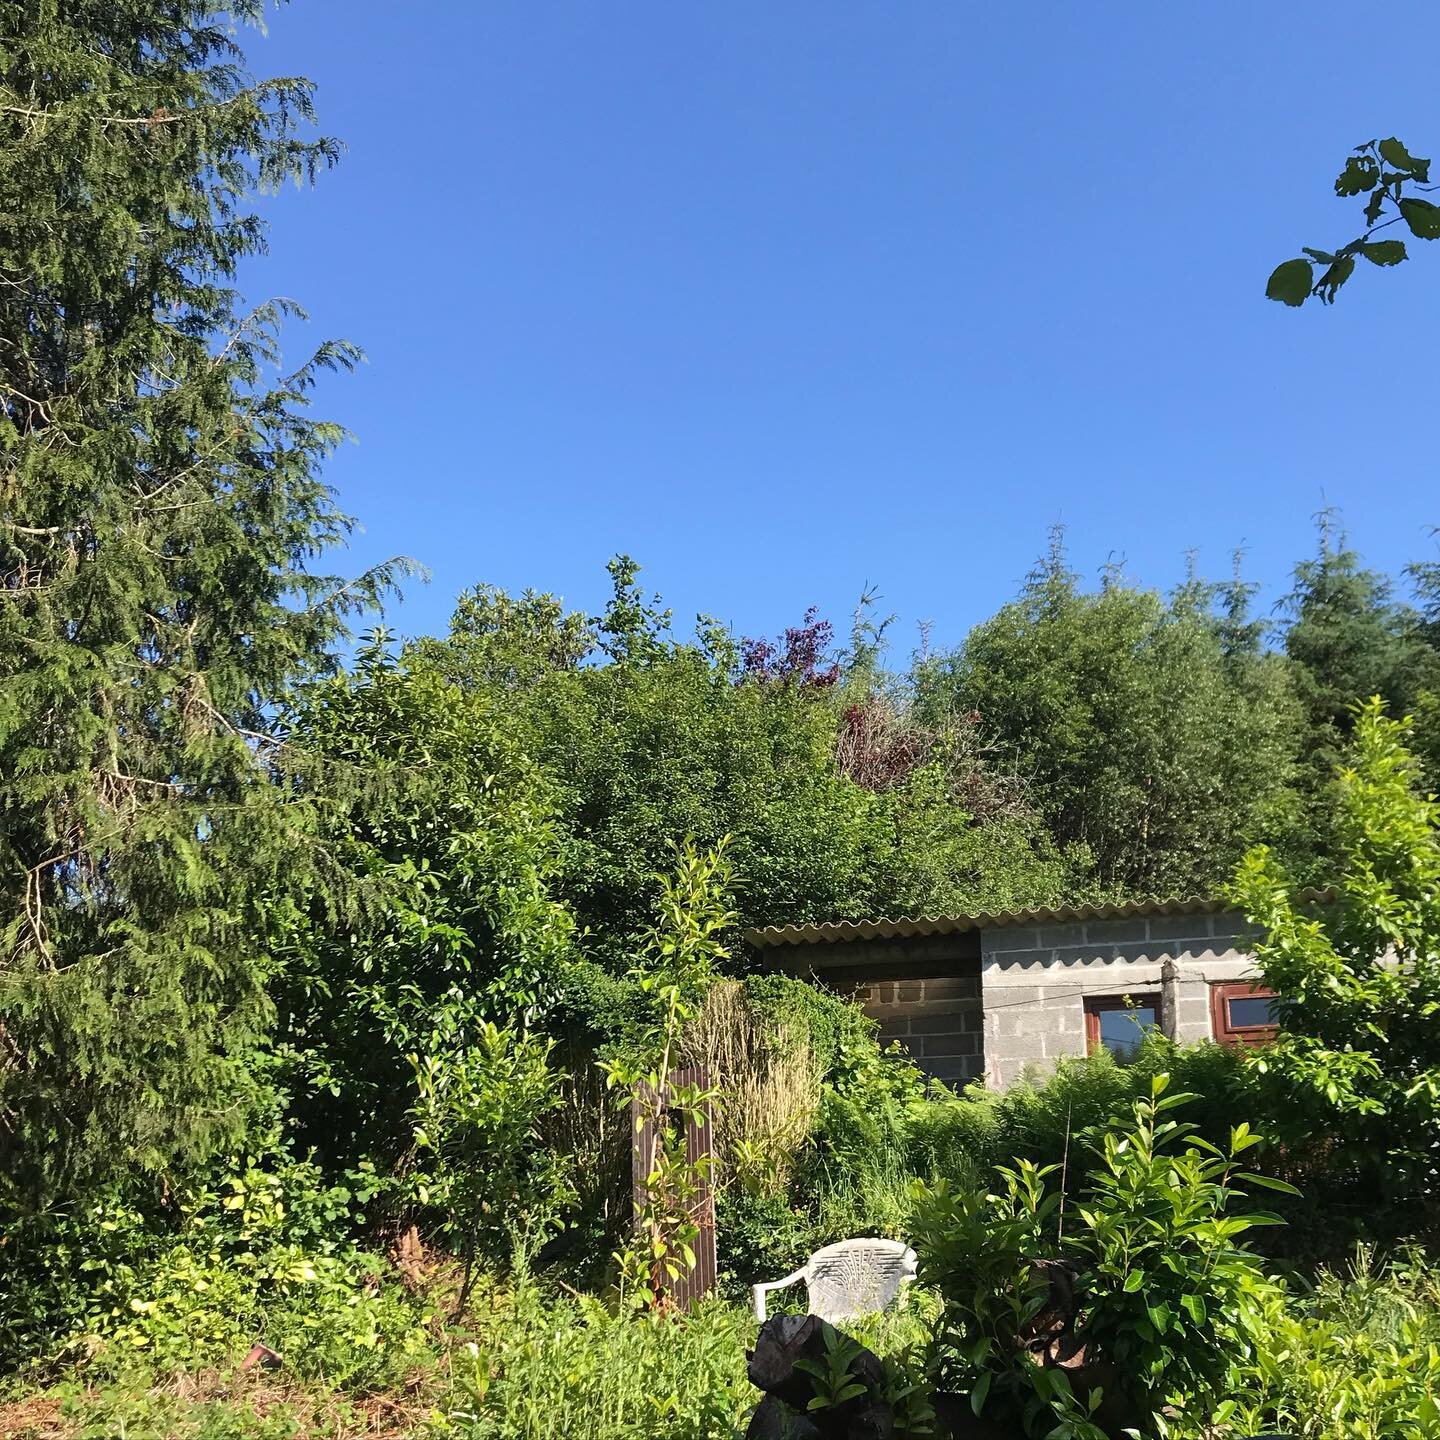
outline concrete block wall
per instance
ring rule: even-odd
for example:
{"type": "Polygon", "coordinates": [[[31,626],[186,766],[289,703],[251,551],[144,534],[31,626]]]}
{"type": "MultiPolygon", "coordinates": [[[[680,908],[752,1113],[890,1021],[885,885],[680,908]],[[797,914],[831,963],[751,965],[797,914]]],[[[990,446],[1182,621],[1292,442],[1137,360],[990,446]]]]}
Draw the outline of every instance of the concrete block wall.
{"type": "Polygon", "coordinates": [[[984,1071],[981,981],[978,973],[865,981],[851,987],[849,993],[862,1004],[866,1014],[878,1021],[882,1043],[899,1042],[908,1050],[922,1072],[956,1086],[980,1077],[984,1071]]]}
{"type": "Polygon", "coordinates": [[[1085,1055],[1087,1047],[1084,1005],[1086,998],[1160,992],[1164,960],[1173,959],[1178,967],[1178,1039],[1187,1042],[1211,1037],[1210,984],[1248,978],[1254,973],[1243,918],[1232,912],[1205,915],[1140,917],[1047,925],[991,927],[981,932],[981,991],[984,1019],[984,1073],[988,1085],[1009,1086],[1030,1067],[1046,1068],[1060,1058],[1085,1055]]]}
{"type": "Polygon", "coordinates": [[[979,935],[974,931],[837,942],[809,948],[787,967],[860,1002],[867,1014],[878,1022],[882,1041],[902,1043],[925,1073],[955,1086],[981,1076],[984,1068],[979,935]]]}

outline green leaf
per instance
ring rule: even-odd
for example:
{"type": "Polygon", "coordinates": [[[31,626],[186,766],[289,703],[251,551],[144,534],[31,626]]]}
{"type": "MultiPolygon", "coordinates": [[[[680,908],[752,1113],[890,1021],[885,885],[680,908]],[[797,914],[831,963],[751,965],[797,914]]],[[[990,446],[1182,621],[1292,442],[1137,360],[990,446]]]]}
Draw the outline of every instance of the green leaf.
{"type": "Polygon", "coordinates": [[[1344,169],[1335,181],[1335,191],[1337,195],[1347,198],[1372,189],[1376,184],[1378,179],[1376,163],[1369,156],[1352,156],[1347,161],[1344,169]]]}
{"type": "Polygon", "coordinates": [[[1365,207],[1364,214],[1367,225],[1374,226],[1378,221],[1387,197],[1387,192],[1383,189],[1377,189],[1372,194],[1365,207]]]}
{"type": "Polygon", "coordinates": [[[1315,285],[1315,292],[1322,303],[1329,304],[1333,303],[1339,288],[1348,280],[1354,269],[1355,261],[1353,256],[1344,256],[1339,259],[1325,271],[1315,285]]]}
{"type": "Polygon", "coordinates": [[[1430,160],[1411,156],[1406,147],[1398,138],[1391,137],[1379,143],[1379,153],[1386,163],[1398,170],[1407,172],[1422,183],[1427,183],[1430,160]]]}
{"type": "Polygon", "coordinates": [[[1255,1173],[1244,1172],[1236,1175],[1234,1179],[1293,1196],[1299,1196],[1302,1192],[1294,1185],[1274,1177],[1255,1173]]]}
{"type": "Polygon", "coordinates": [[[1294,259],[1283,263],[1274,270],[1268,280],[1265,291],[1267,298],[1295,307],[1301,306],[1311,292],[1313,285],[1313,268],[1308,260],[1294,259]]]}
{"type": "Polygon", "coordinates": [[[986,1371],[971,1391],[970,1401],[972,1412],[978,1417],[981,1413],[990,1388],[994,1372],[986,1371]]]}
{"type": "Polygon", "coordinates": [[[1305,254],[1318,263],[1328,265],[1334,263],[1336,256],[1332,253],[1308,247],[1302,247],[1305,254]]]}
{"type": "Polygon", "coordinates": [[[1176,1092],[1161,1099],[1155,1106],[1157,1113],[1184,1105],[1199,1098],[1195,1092],[1176,1092]]]}
{"type": "Polygon", "coordinates": [[[1138,1270],[1131,1270],[1126,1276],[1123,1286],[1124,1293],[1135,1293],[1143,1286],[1144,1277],[1143,1271],[1138,1270]]]}
{"type": "Polygon", "coordinates": [[[1379,266],[1390,266],[1400,263],[1408,257],[1404,242],[1399,240],[1388,240],[1379,242],[1372,242],[1362,245],[1361,252],[1368,260],[1379,266]]]}
{"type": "Polygon", "coordinates": [[[1414,197],[1405,197],[1398,202],[1400,211],[1412,233],[1418,238],[1429,240],[1440,238],[1440,206],[1414,197]]]}

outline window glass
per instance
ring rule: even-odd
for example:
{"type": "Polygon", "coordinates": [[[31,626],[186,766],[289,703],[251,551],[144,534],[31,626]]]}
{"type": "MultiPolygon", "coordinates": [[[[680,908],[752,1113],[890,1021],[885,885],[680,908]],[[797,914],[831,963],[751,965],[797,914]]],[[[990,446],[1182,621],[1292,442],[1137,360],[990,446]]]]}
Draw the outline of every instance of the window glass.
{"type": "Polygon", "coordinates": [[[1158,1024],[1158,1007],[1152,1002],[1138,1001],[1133,1007],[1112,1004],[1096,1007],[1094,1017],[1094,1033],[1099,1045],[1110,1051],[1118,1062],[1127,1063],[1134,1059],[1139,1049],[1144,1032],[1158,1024]]]}
{"type": "Polygon", "coordinates": [[[1229,1026],[1234,1029],[1275,1026],[1276,1022],[1273,997],[1265,996],[1235,996],[1228,999],[1229,1026]]]}

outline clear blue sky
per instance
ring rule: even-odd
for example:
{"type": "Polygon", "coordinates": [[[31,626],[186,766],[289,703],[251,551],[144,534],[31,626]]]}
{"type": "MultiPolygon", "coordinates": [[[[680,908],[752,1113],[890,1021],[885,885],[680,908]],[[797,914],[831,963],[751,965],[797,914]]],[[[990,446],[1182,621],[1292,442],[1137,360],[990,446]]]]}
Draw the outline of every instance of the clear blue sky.
{"type": "Polygon", "coordinates": [[[248,292],[298,298],[314,317],[288,341],[293,355],[322,335],[346,335],[369,352],[361,374],[324,385],[319,407],[357,432],[327,473],[366,528],[341,566],[407,552],[434,571],[393,616],[404,633],[444,628],[456,592],[477,580],[557,591],[581,608],[603,601],[607,556],[632,552],[683,625],[706,609],[748,634],[775,632],[813,603],[842,622],[864,583],[878,584],[904,649],[922,618],[949,644],[1012,594],[1058,519],[1082,572],[1122,556],[1135,579],[1170,586],[1192,547],[1216,574],[1239,543],[1274,600],[1325,502],[1343,507],[1354,542],[1384,569],[1437,553],[1426,526],[1440,521],[1433,437],[1440,329],[1440,243],[1413,242],[1408,266],[1358,274],[1332,310],[1289,311],[1263,300],[1264,277],[1279,259],[1352,236],[1356,209],[1330,195],[1331,180],[1353,144],[1397,132],[1419,154],[1440,154],[1434,68],[1440,9],[1393,3],[1370,25],[1350,5],[1216,4],[735,3],[297,0],[246,41],[257,74],[305,73],[317,81],[323,123],[351,152],[316,191],[270,201],[273,254],[246,273],[248,292]]]}

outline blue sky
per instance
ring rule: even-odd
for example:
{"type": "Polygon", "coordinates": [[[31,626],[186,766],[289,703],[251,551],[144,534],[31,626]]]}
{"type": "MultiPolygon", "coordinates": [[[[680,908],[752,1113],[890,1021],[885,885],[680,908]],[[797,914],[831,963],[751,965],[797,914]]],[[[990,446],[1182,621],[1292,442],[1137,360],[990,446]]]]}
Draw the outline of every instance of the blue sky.
{"type": "Polygon", "coordinates": [[[1202,568],[1223,574],[1237,544],[1274,601],[1323,504],[1342,506],[1354,541],[1377,567],[1434,555],[1440,501],[1431,460],[1440,312],[1440,245],[1414,241],[1408,266],[1357,274],[1335,308],[1290,311],[1263,300],[1264,277],[1279,259],[1352,237],[1356,210],[1329,190],[1352,145],[1396,132],[1420,155],[1440,152],[1433,69],[1440,14],[1433,5],[1392,3],[1370,24],[1349,5],[1215,4],[725,3],[295,0],[246,42],[256,74],[303,73],[317,80],[323,127],[349,143],[347,160],[314,191],[267,201],[273,254],[245,274],[249,296],[291,295],[312,313],[288,338],[294,356],[324,334],[356,339],[370,356],[359,375],[325,384],[318,407],[356,431],[327,474],[363,527],[343,567],[406,552],[434,572],[392,616],[405,634],[443,628],[457,591],[477,580],[556,591],[582,609],[602,603],[610,554],[632,552],[683,623],[705,609],[749,634],[776,632],[812,604],[841,621],[864,584],[878,585],[904,650],[921,619],[948,645],[1013,594],[1056,520],[1067,525],[1073,562],[1086,574],[1115,557],[1139,580],[1168,587],[1196,548],[1202,568]]]}

